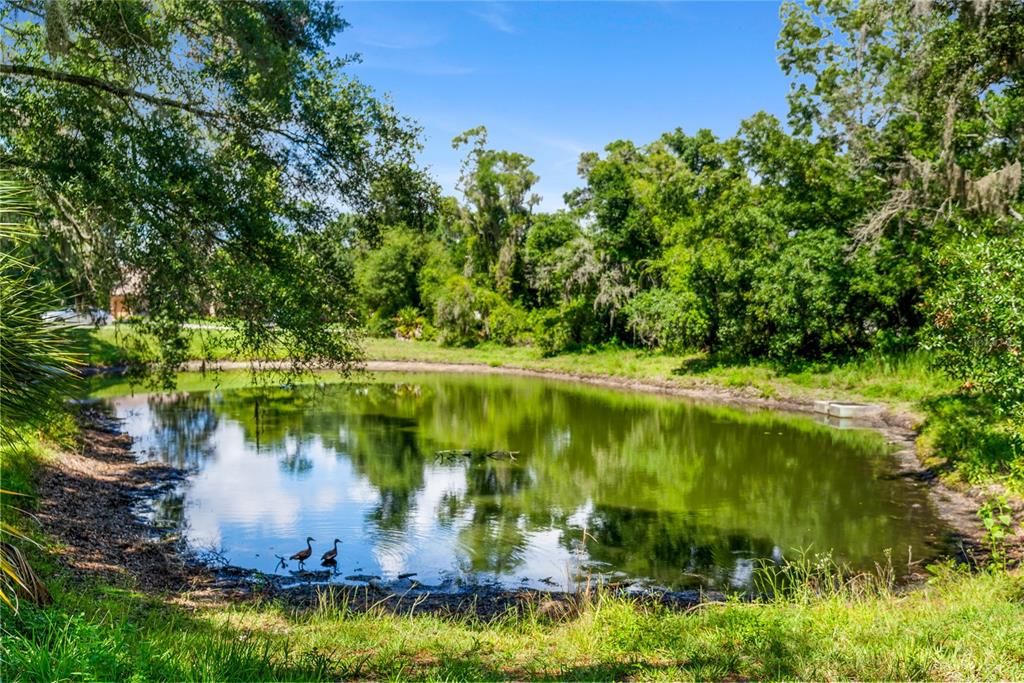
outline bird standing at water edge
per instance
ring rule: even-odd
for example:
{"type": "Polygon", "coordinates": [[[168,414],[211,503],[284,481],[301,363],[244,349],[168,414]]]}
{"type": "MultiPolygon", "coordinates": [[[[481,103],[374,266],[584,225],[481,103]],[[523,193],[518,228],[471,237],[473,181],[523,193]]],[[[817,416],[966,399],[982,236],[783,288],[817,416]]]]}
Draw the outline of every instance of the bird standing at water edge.
{"type": "Polygon", "coordinates": [[[334,538],[334,546],[332,550],[329,550],[323,554],[322,559],[322,563],[326,564],[335,562],[337,557],[338,551],[337,545],[341,543],[340,539],[334,538]]]}
{"type": "Polygon", "coordinates": [[[311,541],[317,540],[311,537],[307,537],[307,548],[296,553],[289,558],[292,560],[298,560],[301,566],[312,554],[311,541]]]}

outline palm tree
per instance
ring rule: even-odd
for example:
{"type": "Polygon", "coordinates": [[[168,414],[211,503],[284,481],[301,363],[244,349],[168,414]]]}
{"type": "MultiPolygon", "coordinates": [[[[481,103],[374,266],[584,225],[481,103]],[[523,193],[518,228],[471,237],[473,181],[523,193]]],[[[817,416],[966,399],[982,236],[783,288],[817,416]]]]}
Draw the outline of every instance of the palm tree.
{"type": "Polygon", "coordinates": [[[34,206],[30,190],[16,181],[0,178],[0,408],[3,418],[0,422],[0,439],[8,444],[19,439],[18,435],[26,426],[37,424],[45,418],[49,409],[57,406],[67,395],[73,374],[74,356],[69,352],[70,340],[66,330],[55,324],[44,321],[43,315],[55,300],[51,289],[38,276],[38,269],[24,257],[26,246],[35,236],[33,225],[34,206]]]}
{"type": "MultiPolygon", "coordinates": [[[[17,447],[27,429],[40,423],[67,395],[73,375],[74,356],[69,353],[69,339],[65,330],[44,320],[43,315],[52,300],[51,293],[38,276],[38,270],[24,257],[26,245],[35,237],[32,221],[34,210],[31,191],[19,182],[0,177],[0,448],[7,457],[17,447]]],[[[49,594],[30,566],[24,554],[13,542],[32,542],[8,521],[16,509],[9,500],[18,493],[0,490],[0,510],[4,519],[0,524],[0,600],[15,608],[19,596],[41,605],[49,601],[49,594]]]]}

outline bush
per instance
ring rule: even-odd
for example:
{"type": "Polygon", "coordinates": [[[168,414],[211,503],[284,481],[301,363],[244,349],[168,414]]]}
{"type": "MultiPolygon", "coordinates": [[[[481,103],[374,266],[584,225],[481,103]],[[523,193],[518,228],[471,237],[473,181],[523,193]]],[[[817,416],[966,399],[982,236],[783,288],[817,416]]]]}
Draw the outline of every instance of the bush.
{"type": "Polygon", "coordinates": [[[846,255],[846,239],[827,229],[820,229],[801,233],[785,241],[776,253],[764,255],[755,265],[753,286],[748,296],[747,309],[751,326],[739,343],[738,351],[745,355],[765,355],[787,362],[799,358],[816,358],[837,353],[842,354],[852,352],[857,344],[860,330],[851,320],[848,309],[850,286],[846,255]]]}
{"type": "Polygon", "coordinates": [[[539,317],[535,324],[534,333],[534,340],[540,350],[548,357],[568,348],[573,342],[572,328],[564,318],[561,311],[557,309],[544,309],[539,312],[539,317]]]}
{"type": "Polygon", "coordinates": [[[425,249],[425,257],[418,275],[418,290],[421,310],[426,311],[430,314],[435,310],[438,299],[443,295],[448,281],[459,274],[453,263],[454,257],[450,255],[443,244],[439,240],[435,239],[429,242],[425,249]]]}
{"type": "Polygon", "coordinates": [[[396,317],[405,309],[433,310],[445,284],[456,273],[444,248],[437,240],[423,233],[400,227],[387,230],[379,247],[365,254],[358,267],[358,282],[368,313],[366,326],[373,335],[388,336],[395,332],[396,317]]]}
{"type": "Polygon", "coordinates": [[[1008,411],[1024,401],[1024,239],[1017,237],[988,239],[951,245],[941,251],[936,262],[942,276],[925,298],[924,310],[931,324],[924,334],[924,347],[935,352],[936,364],[951,377],[963,383],[963,389],[992,396],[1001,411],[1008,411]]]}
{"type": "Polygon", "coordinates": [[[651,347],[656,347],[675,352],[689,350],[699,346],[706,336],[708,324],[706,317],[699,308],[697,298],[692,292],[678,293],[659,288],[643,292],[632,299],[624,308],[624,312],[628,319],[630,329],[641,344],[651,347]]]}
{"type": "Polygon", "coordinates": [[[509,304],[502,301],[489,312],[486,333],[488,339],[506,345],[527,345],[533,342],[534,317],[518,304],[509,304]]]}
{"type": "Polygon", "coordinates": [[[394,331],[395,337],[399,339],[423,339],[426,335],[426,329],[428,326],[426,318],[420,314],[419,310],[413,307],[405,307],[399,311],[393,319],[394,331]]]}
{"type": "Polygon", "coordinates": [[[605,340],[606,329],[594,309],[594,305],[586,298],[581,296],[566,301],[557,309],[540,309],[534,313],[534,341],[546,356],[587,345],[600,343],[605,340]]]}
{"type": "Polygon", "coordinates": [[[447,281],[435,304],[435,324],[442,344],[452,346],[472,346],[486,339],[487,333],[486,321],[491,308],[496,300],[501,301],[493,292],[476,288],[469,280],[461,276],[454,276],[447,281]]]}
{"type": "Polygon", "coordinates": [[[59,300],[52,288],[38,280],[39,269],[28,260],[30,243],[36,236],[32,223],[35,208],[30,191],[19,183],[0,178],[0,341],[0,401],[3,407],[3,418],[0,422],[0,442],[11,442],[19,439],[17,431],[20,426],[46,423],[52,411],[61,409],[62,402],[71,390],[72,374],[76,359],[70,351],[72,343],[68,328],[44,320],[44,314],[55,306],[59,300]]]}

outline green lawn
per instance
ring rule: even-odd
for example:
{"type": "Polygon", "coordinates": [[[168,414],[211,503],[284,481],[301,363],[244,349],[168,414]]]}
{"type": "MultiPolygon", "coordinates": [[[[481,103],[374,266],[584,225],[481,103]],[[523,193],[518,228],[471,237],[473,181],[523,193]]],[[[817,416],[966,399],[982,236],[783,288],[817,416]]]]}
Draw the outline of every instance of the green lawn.
{"type": "Polygon", "coordinates": [[[56,605],[43,611],[24,607],[18,616],[4,610],[0,673],[4,680],[230,680],[447,679],[465,680],[532,679],[805,679],[1021,680],[1024,674],[1024,581],[1019,573],[966,574],[943,569],[930,585],[905,595],[823,597],[763,604],[728,603],[685,613],[643,607],[620,598],[599,597],[563,622],[555,622],[535,613],[484,623],[471,619],[392,615],[381,611],[359,614],[335,607],[298,611],[276,604],[183,608],[164,600],[109,586],[56,585],[56,605]]]}
{"type": "Polygon", "coordinates": [[[712,363],[702,354],[678,355],[615,347],[544,357],[538,349],[531,347],[506,347],[489,344],[467,349],[444,347],[434,342],[413,342],[390,339],[368,339],[365,345],[367,358],[376,359],[483,364],[598,376],[602,375],[637,380],[652,380],[686,386],[706,385],[748,390],[767,397],[788,398],[837,398],[886,402],[895,408],[904,409],[929,396],[951,391],[956,386],[928,368],[927,358],[922,354],[909,355],[897,359],[874,356],[847,363],[786,370],[763,363],[712,363]]]}
{"type": "Polygon", "coordinates": [[[726,603],[684,613],[639,605],[623,598],[597,597],[564,620],[553,621],[537,613],[507,615],[488,624],[468,618],[393,615],[381,611],[359,614],[335,606],[298,611],[274,602],[255,605],[181,607],[171,601],[119,587],[69,583],[44,560],[57,604],[45,610],[23,607],[19,615],[3,610],[0,674],[4,680],[317,680],[360,679],[495,680],[554,679],[573,680],[808,679],[1021,680],[1024,674],[1024,579],[1019,572],[968,573],[940,567],[930,584],[909,593],[810,595],[763,604],[726,603]]]}

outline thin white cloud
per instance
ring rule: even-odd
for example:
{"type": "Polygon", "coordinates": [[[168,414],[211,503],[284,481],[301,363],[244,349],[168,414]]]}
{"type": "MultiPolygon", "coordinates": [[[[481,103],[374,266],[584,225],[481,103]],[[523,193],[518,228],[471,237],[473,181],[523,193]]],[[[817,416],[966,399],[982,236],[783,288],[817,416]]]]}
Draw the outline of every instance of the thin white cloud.
{"type": "Polygon", "coordinates": [[[572,162],[575,163],[579,155],[590,150],[587,146],[573,139],[555,136],[549,136],[541,135],[536,137],[537,141],[544,145],[569,154],[572,162]]]}
{"type": "Polygon", "coordinates": [[[389,50],[411,50],[422,49],[436,46],[444,42],[446,37],[443,33],[430,31],[421,31],[414,29],[396,29],[393,25],[387,33],[383,33],[368,30],[359,32],[355,35],[358,42],[364,45],[389,50]]]}
{"type": "Polygon", "coordinates": [[[449,62],[429,57],[420,57],[416,59],[384,59],[377,57],[365,58],[361,67],[395,71],[423,76],[464,76],[477,73],[477,68],[449,62]]]}
{"type": "Polygon", "coordinates": [[[509,7],[503,3],[497,2],[488,2],[483,7],[472,12],[474,16],[481,20],[495,30],[507,34],[514,34],[518,31],[511,21],[509,7]]]}

